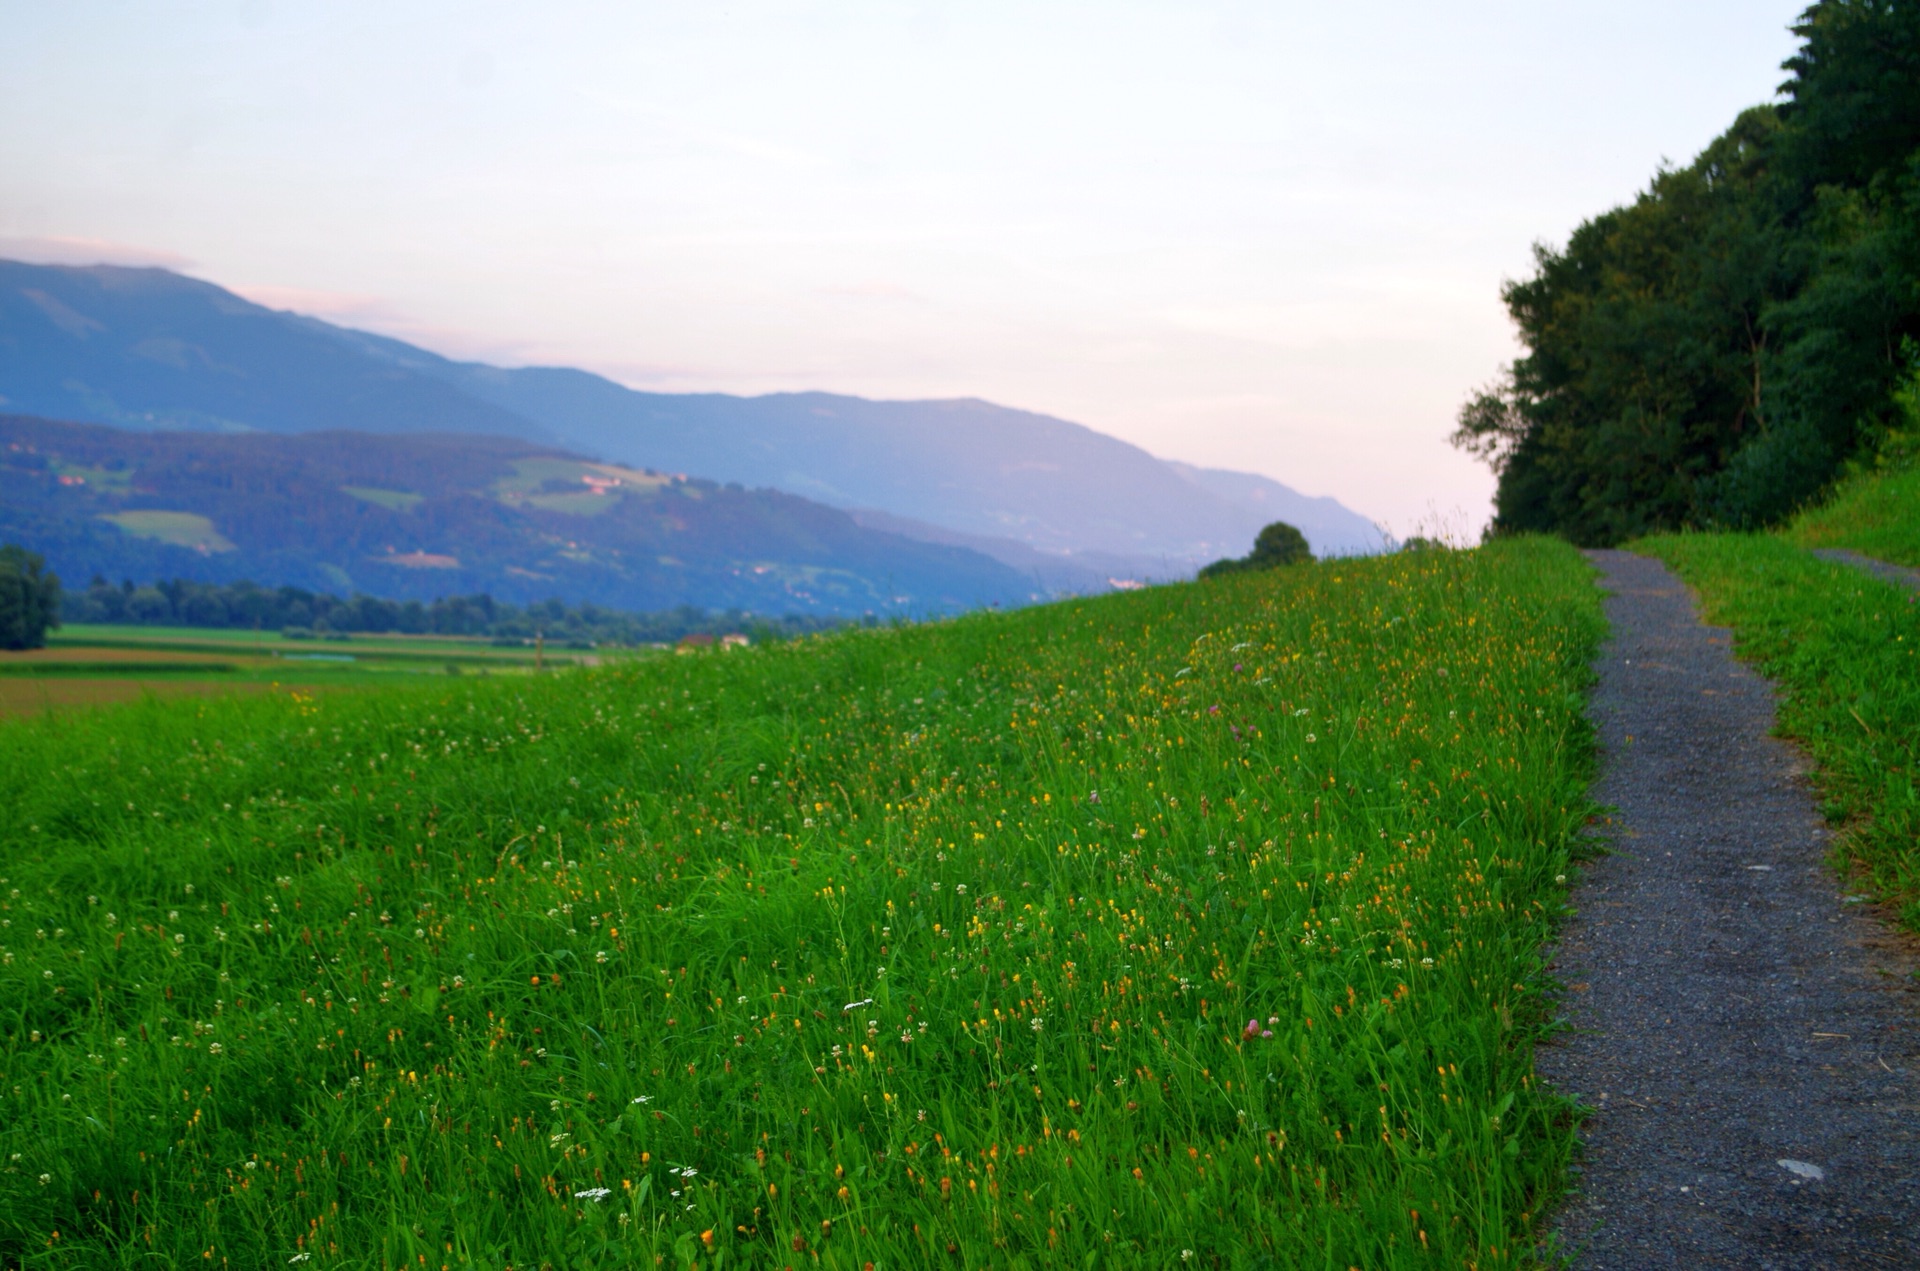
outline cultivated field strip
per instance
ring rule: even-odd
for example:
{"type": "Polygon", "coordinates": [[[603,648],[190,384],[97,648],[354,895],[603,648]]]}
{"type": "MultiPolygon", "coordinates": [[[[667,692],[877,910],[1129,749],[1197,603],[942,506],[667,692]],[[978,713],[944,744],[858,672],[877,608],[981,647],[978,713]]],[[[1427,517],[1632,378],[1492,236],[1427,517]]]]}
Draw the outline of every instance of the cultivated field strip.
{"type": "Polygon", "coordinates": [[[1602,621],[1588,567],[1566,546],[1522,539],[1467,552],[1417,552],[611,670],[348,695],[160,704],[0,729],[1,1264],[12,1266],[1232,1266],[1497,1267],[1526,1262],[1538,1211],[1555,1196],[1573,1136],[1569,1106],[1533,1081],[1531,1049],[1549,1014],[1539,948],[1559,915],[1592,763],[1582,698],[1602,621]]]}

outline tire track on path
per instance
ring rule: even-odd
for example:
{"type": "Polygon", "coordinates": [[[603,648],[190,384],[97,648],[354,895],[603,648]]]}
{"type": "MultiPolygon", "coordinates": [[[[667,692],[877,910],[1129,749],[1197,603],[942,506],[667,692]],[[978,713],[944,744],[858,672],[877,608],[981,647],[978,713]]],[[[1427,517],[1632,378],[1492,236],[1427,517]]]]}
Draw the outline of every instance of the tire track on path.
{"type": "Polygon", "coordinates": [[[1612,638],[1601,654],[1592,711],[1602,750],[1596,799],[1615,808],[1612,852],[1587,868],[1556,955],[1556,973],[1570,986],[1564,1016],[1569,1031],[1537,1053],[1541,1073],[1597,1110],[1586,1124],[1583,1170],[1555,1228],[1582,1268],[1920,1268],[1920,997],[1908,945],[1844,896],[1826,863],[1828,839],[1795,748],[1772,736],[1774,695],[1768,682],[1731,658],[1729,632],[1700,624],[1689,590],[1659,561],[1622,552],[1591,552],[1605,585],[1612,638]]]}

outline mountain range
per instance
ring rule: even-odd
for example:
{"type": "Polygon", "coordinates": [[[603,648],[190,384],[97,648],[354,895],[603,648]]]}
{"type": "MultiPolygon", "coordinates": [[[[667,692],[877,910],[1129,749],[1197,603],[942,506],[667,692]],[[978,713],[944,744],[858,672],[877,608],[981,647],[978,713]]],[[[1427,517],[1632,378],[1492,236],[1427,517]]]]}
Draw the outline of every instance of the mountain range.
{"type": "Polygon", "coordinates": [[[67,580],[184,577],[210,582],[261,581],[341,594],[360,592],[400,600],[484,592],[521,605],[553,597],[633,612],[687,605],[773,614],[895,613],[918,616],[1046,598],[1029,576],[966,548],[921,542],[862,526],[845,513],[796,496],[609,464],[510,437],[480,434],[246,433],[143,431],[0,415],[0,540],[19,541],[46,555],[67,580]]]}
{"type": "Polygon", "coordinates": [[[783,493],[845,512],[859,528],[987,556],[1043,592],[1100,590],[1119,580],[1180,577],[1208,559],[1244,553],[1261,525],[1280,518],[1299,527],[1319,555],[1374,551],[1391,544],[1376,526],[1329,498],[1309,498],[1265,477],[1177,464],[1072,422],[974,400],[878,401],[821,392],[752,396],[639,392],[585,371],[562,368],[504,368],[449,359],[403,342],[260,306],[218,286],[159,269],[42,266],[0,261],[0,409],[135,430],[289,434],[341,430],[375,434],[440,433],[506,438],[580,458],[783,493]]]}

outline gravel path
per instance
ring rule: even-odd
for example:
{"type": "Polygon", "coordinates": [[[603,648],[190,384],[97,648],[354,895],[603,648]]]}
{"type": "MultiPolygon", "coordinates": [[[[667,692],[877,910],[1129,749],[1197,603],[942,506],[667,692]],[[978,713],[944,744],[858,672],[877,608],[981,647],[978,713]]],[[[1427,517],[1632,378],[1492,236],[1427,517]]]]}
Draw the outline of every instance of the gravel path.
{"type": "Polygon", "coordinates": [[[1794,748],[1771,736],[1774,700],[1769,684],[1730,657],[1728,632],[1700,624],[1689,591],[1658,561],[1619,552],[1591,552],[1607,587],[1612,640],[1601,655],[1593,711],[1603,750],[1596,799],[1615,808],[1613,851],[1586,870],[1555,963],[1568,985],[1565,1035],[1538,1053],[1541,1072],[1592,1106],[1579,1192],[1558,1217],[1559,1234],[1582,1268],[1920,1268],[1920,991],[1908,945],[1841,891],[1826,863],[1827,839],[1794,748]]]}
{"type": "Polygon", "coordinates": [[[1817,557],[1850,565],[1878,576],[1883,580],[1908,589],[1920,591],[1920,571],[1878,560],[1847,549],[1813,549],[1811,554],[1817,557]]]}

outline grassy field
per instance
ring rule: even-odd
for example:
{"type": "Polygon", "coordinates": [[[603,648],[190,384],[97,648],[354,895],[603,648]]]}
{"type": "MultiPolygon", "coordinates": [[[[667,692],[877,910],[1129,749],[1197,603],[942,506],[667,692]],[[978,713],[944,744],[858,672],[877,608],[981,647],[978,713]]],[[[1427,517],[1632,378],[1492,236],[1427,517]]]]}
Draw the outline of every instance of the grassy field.
{"type": "Polygon", "coordinates": [[[1781,687],[1780,732],[1802,744],[1815,762],[1828,817],[1846,830],[1839,838],[1837,863],[1853,877],[1862,894],[1891,903],[1904,926],[1920,931],[1920,652],[1920,611],[1909,593],[1847,565],[1817,559],[1782,535],[1686,535],[1651,539],[1635,546],[1664,558],[1700,595],[1707,620],[1734,628],[1737,651],[1781,687]]]}
{"type": "Polygon", "coordinates": [[[1564,545],[1516,540],[1483,548],[1324,564],[900,629],[531,678],[463,677],[369,693],[168,703],[29,721],[0,729],[0,1264],[9,1267],[1502,1267],[1526,1264],[1570,1153],[1575,1110],[1534,1081],[1531,1054],[1552,1009],[1541,960],[1587,808],[1591,747],[1582,701],[1601,621],[1588,567],[1564,545]]]}
{"type": "Polygon", "coordinates": [[[540,666],[555,668],[649,655],[634,651],[535,650],[525,646],[497,647],[485,639],[436,636],[358,635],[345,641],[284,638],[279,632],[75,624],[51,632],[46,649],[0,653],[0,720],[152,698],[257,694],[278,689],[326,690],[387,685],[423,676],[457,674],[522,675],[540,666]]]}

